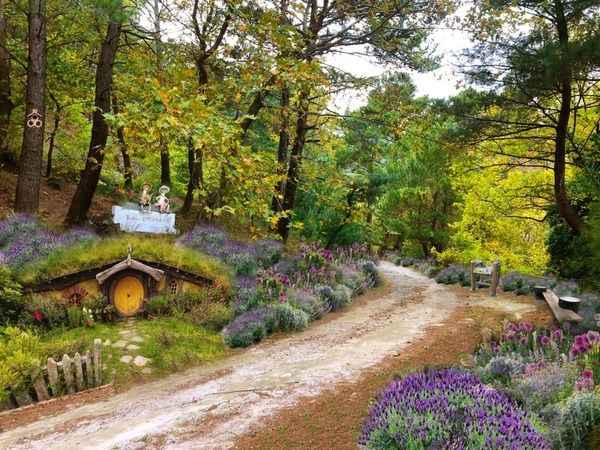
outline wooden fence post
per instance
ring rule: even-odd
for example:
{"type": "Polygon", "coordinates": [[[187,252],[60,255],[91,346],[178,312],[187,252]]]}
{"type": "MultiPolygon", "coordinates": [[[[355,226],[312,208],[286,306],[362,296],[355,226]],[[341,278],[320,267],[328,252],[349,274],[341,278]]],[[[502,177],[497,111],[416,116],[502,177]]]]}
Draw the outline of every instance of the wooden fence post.
{"type": "Polygon", "coordinates": [[[85,356],[84,355],[86,371],[87,385],[90,388],[94,386],[94,375],[92,363],[92,359],[91,354],[89,350],[87,350],[85,356]]]}
{"type": "Polygon", "coordinates": [[[44,377],[43,372],[40,368],[36,368],[32,373],[32,380],[34,389],[36,393],[37,399],[38,401],[42,401],[50,399],[48,392],[46,384],[44,377]]]}
{"type": "Polygon", "coordinates": [[[49,357],[47,363],[47,369],[49,382],[50,386],[53,396],[59,396],[59,379],[58,375],[57,364],[55,360],[51,357],[49,357]]]}
{"type": "Polygon", "coordinates": [[[102,364],[101,357],[101,351],[102,343],[101,339],[98,338],[94,340],[93,358],[94,360],[94,371],[96,387],[101,385],[101,373],[102,369],[101,364],[102,364]]]}
{"type": "Polygon", "coordinates": [[[62,367],[66,386],[69,393],[75,393],[75,387],[73,378],[72,365],[71,360],[68,355],[64,354],[62,360],[62,367]]]}
{"type": "Polygon", "coordinates": [[[75,370],[75,376],[76,380],[77,388],[78,391],[82,391],[85,387],[84,383],[82,363],[80,354],[77,351],[73,359],[75,370]]]}
{"type": "Polygon", "coordinates": [[[500,277],[500,263],[497,259],[492,265],[491,281],[490,286],[490,295],[493,297],[497,296],[496,295],[497,289],[499,285],[500,277]]]}
{"type": "Polygon", "coordinates": [[[470,266],[470,275],[471,291],[476,291],[477,285],[476,287],[477,282],[476,279],[476,275],[474,272],[475,267],[476,263],[475,261],[471,261],[470,266]]]}

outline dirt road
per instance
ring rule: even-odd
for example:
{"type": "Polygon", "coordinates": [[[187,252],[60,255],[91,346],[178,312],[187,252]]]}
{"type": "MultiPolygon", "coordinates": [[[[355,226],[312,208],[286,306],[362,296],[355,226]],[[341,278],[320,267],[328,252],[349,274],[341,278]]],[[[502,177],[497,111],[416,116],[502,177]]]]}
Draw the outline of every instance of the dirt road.
{"type": "MultiPolygon", "coordinates": [[[[420,337],[426,328],[442,322],[453,312],[460,302],[454,292],[412,271],[383,262],[379,267],[391,285],[391,291],[379,298],[354,306],[334,319],[315,324],[307,331],[258,345],[218,363],[137,387],[103,402],[88,405],[0,434],[0,448],[23,449],[211,449],[225,449],[234,446],[237,439],[265,417],[293,404],[301,397],[314,396],[338,383],[355,379],[364,370],[399,352],[412,341],[420,337]]],[[[514,312],[527,312],[527,305],[520,304],[500,306],[496,302],[494,307],[514,308],[514,312]]]]}

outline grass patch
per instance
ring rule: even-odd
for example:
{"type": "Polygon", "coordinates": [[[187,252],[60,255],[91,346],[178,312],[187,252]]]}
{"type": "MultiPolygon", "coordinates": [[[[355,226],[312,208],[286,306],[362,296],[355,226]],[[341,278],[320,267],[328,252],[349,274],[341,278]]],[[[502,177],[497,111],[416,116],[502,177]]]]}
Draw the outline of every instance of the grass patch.
{"type": "Polygon", "coordinates": [[[57,249],[43,259],[24,265],[15,271],[16,278],[23,284],[30,285],[50,280],[54,278],[84,270],[98,267],[125,259],[130,245],[133,250],[132,256],[137,259],[161,263],[183,270],[194,273],[215,281],[222,285],[228,290],[231,286],[231,270],[226,266],[215,259],[197,251],[176,244],[172,238],[126,235],[110,238],[87,240],[72,246],[57,249]]]}
{"type": "MultiPolygon", "coordinates": [[[[215,360],[225,355],[226,348],[219,333],[196,326],[181,318],[168,317],[149,321],[137,321],[134,328],[135,333],[144,339],[142,343],[130,342],[141,347],[132,351],[111,346],[102,346],[102,356],[105,367],[103,371],[103,383],[114,381],[116,386],[124,386],[146,378],[139,367],[121,362],[120,358],[125,355],[141,355],[152,360],[148,366],[153,369],[152,376],[164,376],[185,368],[215,360]]],[[[77,351],[83,353],[92,347],[94,339],[99,338],[103,341],[110,340],[112,344],[124,339],[118,332],[125,329],[124,322],[113,324],[97,324],[90,328],[84,327],[69,330],[56,329],[41,336],[42,354],[60,359],[65,352],[72,356],[77,351]]]]}
{"type": "Polygon", "coordinates": [[[152,367],[159,373],[170,373],[190,366],[212,361],[224,355],[226,348],[219,333],[196,326],[182,319],[171,317],[166,317],[150,321],[139,322],[136,327],[140,333],[147,336],[144,342],[140,344],[140,353],[147,357],[152,359],[152,367]]]}

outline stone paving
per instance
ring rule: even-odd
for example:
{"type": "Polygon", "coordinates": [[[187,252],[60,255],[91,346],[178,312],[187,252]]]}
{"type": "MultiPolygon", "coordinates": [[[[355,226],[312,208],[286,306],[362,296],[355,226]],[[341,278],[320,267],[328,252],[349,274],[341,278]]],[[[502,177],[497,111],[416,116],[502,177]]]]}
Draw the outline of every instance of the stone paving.
{"type": "Polygon", "coordinates": [[[124,329],[119,331],[119,340],[113,343],[109,340],[105,340],[103,343],[104,346],[110,346],[121,350],[126,353],[119,358],[120,362],[124,364],[133,364],[134,366],[142,369],[142,373],[147,374],[152,374],[152,369],[148,366],[152,360],[138,353],[141,347],[137,344],[144,343],[144,337],[139,334],[134,320],[129,320],[124,324],[124,329]]]}

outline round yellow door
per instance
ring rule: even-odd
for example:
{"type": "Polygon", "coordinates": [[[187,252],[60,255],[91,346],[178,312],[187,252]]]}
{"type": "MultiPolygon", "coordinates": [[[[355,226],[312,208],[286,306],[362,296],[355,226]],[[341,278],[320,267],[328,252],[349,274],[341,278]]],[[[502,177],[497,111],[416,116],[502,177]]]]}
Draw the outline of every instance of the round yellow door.
{"type": "Polygon", "coordinates": [[[144,297],[144,288],[140,280],[133,276],[126,276],[118,280],[113,292],[114,299],[113,300],[115,307],[119,312],[121,314],[125,316],[131,316],[137,313],[140,309],[142,305],[144,297]]]}

